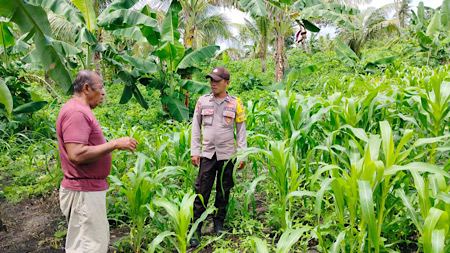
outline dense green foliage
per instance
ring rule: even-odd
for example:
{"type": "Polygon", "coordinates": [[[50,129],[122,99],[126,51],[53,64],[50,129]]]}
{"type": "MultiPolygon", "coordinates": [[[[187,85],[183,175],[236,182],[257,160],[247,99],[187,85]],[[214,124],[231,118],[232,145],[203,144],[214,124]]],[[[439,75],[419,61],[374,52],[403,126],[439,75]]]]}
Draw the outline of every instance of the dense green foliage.
{"type": "MultiPolygon", "coordinates": [[[[244,100],[247,116],[248,148],[237,155],[248,160],[245,170],[235,173],[236,184],[230,201],[227,223],[229,234],[227,238],[203,237],[200,248],[211,247],[218,252],[305,252],[312,249],[321,252],[450,252],[450,69],[449,65],[450,1],[446,0],[437,10],[420,5],[401,35],[380,29],[381,36],[362,45],[356,53],[343,34],[336,40],[311,38],[308,42],[309,54],[297,46],[284,52],[289,66],[282,80],[274,82],[277,61],[276,57],[232,60],[225,54],[212,57],[218,47],[208,46],[195,50],[185,49],[179,41],[178,18],[174,18],[180,7],[175,3],[159,18],[160,13],[145,7],[138,11],[129,9],[136,1],[114,1],[97,20],[97,25],[111,32],[119,43],[99,41],[101,29],[88,27],[86,15],[94,15],[88,10],[74,10],[76,6],[51,5],[59,1],[48,0],[41,5],[72,20],[79,20],[82,44],[69,46],[50,40],[43,52],[56,48],[58,63],[72,75],[83,66],[95,67],[96,53],[102,53],[101,67],[108,99],[94,111],[108,141],[123,136],[130,136],[140,142],[135,156],[127,151],[114,151],[108,198],[108,216],[112,228],[127,227],[130,232],[114,244],[120,252],[186,252],[187,244],[198,224],[192,224],[193,183],[199,170],[190,163],[190,122],[183,119],[191,117],[196,99],[207,90],[205,77],[214,66],[223,65],[232,72],[229,92],[244,100]],[[132,44],[146,37],[151,53],[139,56],[133,55],[132,44]]],[[[55,133],[55,122],[60,108],[69,98],[67,85],[54,85],[48,77],[59,80],[27,55],[29,48],[38,38],[17,38],[13,35],[30,25],[14,23],[16,19],[0,23],[5,35],[0,44],[4,46],[0,82],[0,197],[12,201],[48,194],[58,189],[62,176],[55,133]]],[[[262,15],[266,9],[254,1],[238,1],[262,15]]],[[[303,14],[321,13],[327,5],[321,5],[303,14]]],[[[211,206],[200,219],[209,223],[208,215],[215,211],[211,206]]],[[[21,13],[28,8],[23,1],[15,0],[21,13]]],[[[33,34],[42,37],[48,32],[45,27],[33,34]]],[[[0,8],[0,15],[7,17],[6,10],[0,8]]]]}

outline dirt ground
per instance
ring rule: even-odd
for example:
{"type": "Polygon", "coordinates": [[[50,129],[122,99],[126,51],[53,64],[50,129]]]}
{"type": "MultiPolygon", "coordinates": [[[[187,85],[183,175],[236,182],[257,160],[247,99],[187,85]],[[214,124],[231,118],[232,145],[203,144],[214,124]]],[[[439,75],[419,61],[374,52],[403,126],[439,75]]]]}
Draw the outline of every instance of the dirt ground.
{"type": "Polygon", "coordinates": [[[59,209],[58,195],[56,191],[49,196],[44,196],[32,199],[27,199],[17,203],[10,203],[4,199],[0,199],[0,218],[3,224],[0,230],[0,252],[16,253],[33,252],[64,252],[60,245],[63,241],[56,239],[55,234],[58,230],[58,224],[65,226],[64,217],[59,209]]]}

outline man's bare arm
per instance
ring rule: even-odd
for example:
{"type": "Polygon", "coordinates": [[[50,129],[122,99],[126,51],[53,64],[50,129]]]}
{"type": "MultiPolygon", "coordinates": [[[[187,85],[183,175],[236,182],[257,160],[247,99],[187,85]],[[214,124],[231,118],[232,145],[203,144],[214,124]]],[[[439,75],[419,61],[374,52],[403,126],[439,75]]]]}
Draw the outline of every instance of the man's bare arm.
{"type": "Polygon", "coordinates": [[[111,152],[116,149],[125,150],[129,150],[134,153],[134,150],[137,148],[138,142],[134,139],[130,137],[123,137],[100,145],[94,146],[90,146],[85,144],[75,143],[68,143],[64,144],[70,161],[75,164],[84,164],[88,163],[93,162],[103,157],[111,152]]]}

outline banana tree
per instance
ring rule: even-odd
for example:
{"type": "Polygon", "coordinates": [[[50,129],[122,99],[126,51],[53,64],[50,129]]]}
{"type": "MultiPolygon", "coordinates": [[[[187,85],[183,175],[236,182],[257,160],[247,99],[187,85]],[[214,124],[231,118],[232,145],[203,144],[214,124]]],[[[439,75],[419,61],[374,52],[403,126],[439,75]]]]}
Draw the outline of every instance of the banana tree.
{"type": "Polygon", "coordinates": [[[14,45],[15,41],[15,38],[11,31],[13,27],[12,23],[8,22],[0,21],[0,44],[3,48],[3,52],[4,60],[5,67],[8,67],[9,63],[9,59],[7,51],[7,47],[14,45]]]}
{"type": "MultiPolygon", "coordinates": [[[[19,28],[23,34],[27,34],[27,38],[33,38],[35,49],[31,52],[40,58],[40,67],[47,72],[48,75],[66,91],[70,90],[72,86],[73,78],[70,72],[66,66],[64,58],[61,56],[60,51],[51,37],[52,33],[46,12],[42,7],[31,4],[27,1],[21,0],[0,0],[0,17],[6,18],[10,22],[15,23],[19,28]]],[[[2,39],[5,43],[7,37],[2,39]]]]}
{"type": "Polygon", "coordinates": [[[413,33],[418,40],[421,51],[427,53],[427,66],[430,62],[431,57],[437,57],[440,62],[445,62],[449,60],[450,56],[448,52],[450,41],[450,0],[444,0],[440,8],[436,9],[431,19],[427,20],[425,17],[425,10],[422,2],[419,4],[417,16],[413,11],[413,26],[411,33],[413,33]]]}
{"type": "MultiPolygon", "coordinates": [[[[185,96],[180,89],[184,89],[192,93],[203,94],[209,92],[209,85],[191,80],[182,79],[188,75],[200,70],[194,66],[214,56],[220,46],[209,46],[196,50],[185,50],[184,46],[179,42],[180,34],[178,30],[179,14],[181,10],[181,5],[176,1],[172,1],[161,28],[157,27],[156,23],[150,22],[156,15],[147,8],[142,9],[141,12],[123,9],[112,11],[98,24],[108,30],[122,28],[126,28],[138,25],[141,33],[152,46],[156,47],[152,55],[156,57],[159,65],[156,72],[148,73],[145,77],[138,79],[140,83],[149,87],[161,90],[161,101],[165,109],[168,109],[170,114],[179,121],[186,120],[189,118],[189,111],[185,104],[181,101],[185,96]],[[137,18],[123,18],[133,14],[137,18]]],[[[125,87],[122,97],[131,97],[131,93],[135,88],[131,89],[125,87]]],[[[138,67],[135,62],[130,61],[129,64],[134,68],[138,67]]],[[[130,85],[136,87],[136,82],[130,85]]],[[[125,99],[123,102],[129,101],[125,99]]]]}
{"type": "MultiPolygon", "coordinates": [[[[30,0],[29,2],[43,7],[50,10],[55,14],[65,18],[69,23],[72,28],[71,31],[73,33],[71,37],[75,37],[75,46],[81,50],[77,55],[84,69],[94,69],[100,74],[100,61],[101,57],[100,52],[96,51],[98,45],[102,40],[102,30],[98,25],[98,18],[94,6],[94,0],[75,0],[71,1],[65,0],[30,0]]],[[[131,3],[136,3],[137,1],[130,0],[127,6],[128,8],[132,7],[131,3]]]]}

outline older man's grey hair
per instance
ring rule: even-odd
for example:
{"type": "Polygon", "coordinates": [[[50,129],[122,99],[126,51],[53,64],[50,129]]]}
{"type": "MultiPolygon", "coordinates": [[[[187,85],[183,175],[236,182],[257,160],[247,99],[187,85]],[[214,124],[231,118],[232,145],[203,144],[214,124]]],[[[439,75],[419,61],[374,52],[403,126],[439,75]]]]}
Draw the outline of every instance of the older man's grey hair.
{"type": "Polygon", "coordinates": [[[83,85],[87,83],[88,84],[92,87],[94,80],[95,76],[98,75],[96,72],[89,70],[80,70],[77,75],[75,80],[73,84],[74,89],[74,93],[79,93],[82,91],[83,85]]]}

